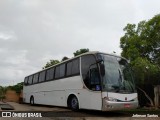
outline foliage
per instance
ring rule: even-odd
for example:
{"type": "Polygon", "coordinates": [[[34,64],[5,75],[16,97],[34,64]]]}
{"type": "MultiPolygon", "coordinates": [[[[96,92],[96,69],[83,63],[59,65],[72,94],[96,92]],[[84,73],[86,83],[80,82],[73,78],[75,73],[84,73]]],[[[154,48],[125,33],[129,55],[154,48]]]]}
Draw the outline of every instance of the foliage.
{"type": "Polygon", "coordinates": [[[64,61],[70,59],[68,57],[64,56],[61,61],[64,61]]]}
{"type": "Polygon", "coordinates": [[[19,83],[15,84],[17,85],[12,86],[12,90],[14,90],[18,93],[20,93],[23,88],[23,82],[19,83]]]}
{"type": "Polygon", "coordinates": [[[139,57],[137,58],[133,61],[132,62],[133,69],[135,74],[136,82],[140,84],[142,84],[146,82],[146,83],[150,83],[152,82],[153,84],[157,82],[156,81],[155,79],[157,78],[155,78],[159,71],[158,72],[158,68],[157,65],[153,64],[148,60],[145,58],[139,57]]]}
{"type": "Polygon", "coordinates": [[[152,83],[155,83],[155,81],[158,81],[158,78],[160,70],[159,68],[160,64],[160,14],[159,14],[147,21],[143,21],[139,22],[137,26],[134,24],[126,24],[128,25],[124,28],[125,34],[125,35],[121,37],[120,42],[120,46],[122,49],[122,53],[120,54],[124,57],[125,57],[131,61],[131,66],[132,66],[136,76],[137,82],[142,83],[151,82],[151,78],[152,79],[152,83]]]}
{"type": "Polygon", "coordinates": [[[15,93],[20,93],[23,88],[23,82],[19,83],[16,84],[16,85],[4,87],[2,86],[0,86],[0,97],[1,99],[5,97],[5,94],[7,90],[13,90],[17,92],[15,93]]]}
{"type": "Polygon", "coordinates": [[[83,49],[78,50],[72,54],[74,54],[74,56],[77,56],[84,53],[89,52],[89,51],[88,47],[87,49],[83,48],[83,49]]]}
{"type": "Polygon", "coordinates": [[[17,84],[12,86],[8,86],[7,85],[6,90],[13,90],[17,92],[18,93],[20,93],[23,88],[23,82],[19,83],[17,83],[17,84]]]}
{"type": "Polygon", "coordinates": [[[44,69],[52,66],[61,62],[58,60],[50,60],[50,62],[46,62],[48,63],[42,68],[44,69]]]}
{"type": "Polygon", "coordinates": [[[0,86],[0,100],[5,98],[6,87],[4,87],[0,86]]]}
{"type": "MultiPolygon", "coordinates": [[[[46,65],[42,68],[44,69],[52,66],[56,64],[60,63],[60,61],[58,60],[50,60],[50,61],[46,63],[46,65]]],[[[72,54],[74,54],[74,56],[76,56],[86,52],[90,52],[89,51],[88,47],[87,49],[83,48],[83,49],[78,50],[72,54]]],[[[61,62],[64,61],[70,58],[67,58],[69,57],[64,56],[61,61],[61,62]]]]}

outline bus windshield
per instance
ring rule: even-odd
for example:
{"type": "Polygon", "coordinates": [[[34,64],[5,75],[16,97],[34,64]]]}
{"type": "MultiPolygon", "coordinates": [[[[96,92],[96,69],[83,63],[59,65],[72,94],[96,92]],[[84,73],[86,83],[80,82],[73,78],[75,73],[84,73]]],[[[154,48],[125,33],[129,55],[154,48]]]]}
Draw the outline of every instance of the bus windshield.
{"type": "Polygon", "coordinates": [[[113,92],[122,93],[134,93],[135,91],[134,78],[133,78],[131,70],[128,63],[125,59],[118,57],[107,55],[102,55],[103,61],[104,61],[105,71],[105,76],[103,78],[103,83],[102,81],[103,86],[103,88],[102,86],[103,91],[113,92]]]}

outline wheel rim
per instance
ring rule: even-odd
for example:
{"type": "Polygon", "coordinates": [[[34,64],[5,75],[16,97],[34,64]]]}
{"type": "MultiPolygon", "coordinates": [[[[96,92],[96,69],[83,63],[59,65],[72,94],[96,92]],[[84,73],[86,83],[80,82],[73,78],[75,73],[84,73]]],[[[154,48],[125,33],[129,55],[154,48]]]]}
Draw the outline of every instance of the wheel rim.
{"type": "Polygon", "coordinates": [[[72,98],[71,102],[71,106],[73,109],[77,109],[78,105],[78,101],[76,97],[75,97],[73,98],[72,98]]]}

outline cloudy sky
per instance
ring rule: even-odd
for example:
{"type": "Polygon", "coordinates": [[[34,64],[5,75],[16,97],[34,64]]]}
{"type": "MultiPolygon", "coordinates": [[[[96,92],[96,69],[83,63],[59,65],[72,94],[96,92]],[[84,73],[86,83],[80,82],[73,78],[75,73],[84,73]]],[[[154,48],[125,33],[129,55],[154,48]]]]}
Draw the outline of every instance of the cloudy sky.
{"type": "Polygon", "coordinates": [[[63,56],[73,57],[73,52],[79,49],[84,48],[88,48],[92,51],[100,51],[109,53],[113,53],[113,51],[116,51],[116,54],[120,55],[121,51],[119,45],[120,37],[124,34],[123,29],[127,23],[137,23],[140,21],[149,19],[160,12],[160,0],[0,0],[0,85],[6,86],[7,85],[12,85],[17,83],[22,82],[25,76],[34,72],[41,70],[45,63],[51,59],[57,59],[61,60],[63,56]]]}

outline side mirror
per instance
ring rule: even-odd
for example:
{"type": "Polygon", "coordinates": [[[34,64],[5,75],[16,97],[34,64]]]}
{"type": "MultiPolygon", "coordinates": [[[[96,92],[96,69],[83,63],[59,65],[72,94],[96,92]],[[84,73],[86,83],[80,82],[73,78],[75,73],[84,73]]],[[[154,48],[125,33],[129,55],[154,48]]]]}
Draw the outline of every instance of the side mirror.
{"type": "Polygon", "coordinates": [[[105,74],[105,69],[104,64],[100,64],[100,72],[103,77],[105,74]]]}

